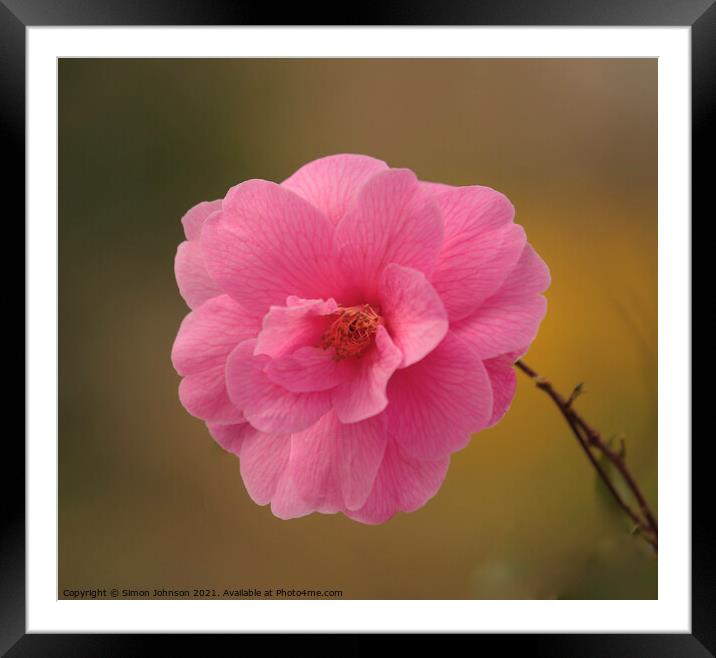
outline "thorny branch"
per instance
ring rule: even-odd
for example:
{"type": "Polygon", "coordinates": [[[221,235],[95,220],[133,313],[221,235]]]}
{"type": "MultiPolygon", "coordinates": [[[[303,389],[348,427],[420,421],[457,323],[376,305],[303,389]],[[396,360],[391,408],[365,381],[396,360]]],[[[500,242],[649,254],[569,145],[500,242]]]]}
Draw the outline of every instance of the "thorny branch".
{"type": "Polygon", "coordinates": [[[634,524],[634,530],[650,544],[656,554],[658,550],[658,529],[656,520],[651,510],[626,463],[624,440],[621,440],[619,450],[615,450],[609,443],[604,441],[599,433],[589,425],[573,407],[573,403],[581,392],[581,384],[576,387],[568,399],[564,397],[556,391],[549,381],[540,375],[519,359],[514,365],[530,377],[539,389],[543,390],[554,402],[562,414],[585,454],[612,496],[620,507],[634,524]],[[628,503],[619,491],[599,459],[600,455],[612,465],[637,502],[637,509],[628,503]]]}

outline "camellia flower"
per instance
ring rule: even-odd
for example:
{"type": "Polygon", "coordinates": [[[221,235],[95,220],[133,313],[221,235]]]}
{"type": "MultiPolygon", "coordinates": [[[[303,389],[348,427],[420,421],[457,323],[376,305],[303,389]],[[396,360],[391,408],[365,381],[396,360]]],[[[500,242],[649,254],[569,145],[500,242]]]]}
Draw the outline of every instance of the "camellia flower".
{"type": "Polygon", "coordinates": [[[280,184],[252,179],[231,188],[222,200],[199,203],[182,218],[187,240],[179,245],[174,268],[179,288],[191,311],[182,322],[173,347],[172,362],[182,378],[178,396],[189,413],[205,421],[217,443],[240,458],[240,473],[251,498],[284,519],[316,512],[341,513],[364,523],[383,523],[396,512],[420,509],[438,490],[446,475],[451,454],[467,446],[472,434],[495,424],[505,413],[515,393],[514,361],[527,350],[546,311],[547,267],[528,243],[523,228],[514,223],[514,207],[504,195],[484,186],[455,187],[419,181],[410,170],[389,168],[384,162],[361,155],[337,155],[310,162],[280,184]]]}

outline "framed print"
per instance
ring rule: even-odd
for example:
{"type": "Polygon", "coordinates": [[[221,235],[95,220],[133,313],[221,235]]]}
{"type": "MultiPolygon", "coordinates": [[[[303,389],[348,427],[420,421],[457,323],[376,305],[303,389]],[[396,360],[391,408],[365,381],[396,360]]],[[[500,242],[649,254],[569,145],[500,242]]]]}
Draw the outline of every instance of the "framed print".
{"type": "Polygon", "coordinates": [[[13,444],[7,461],[26,474],[7,486],[2,649],[12,655],[150,651],[179,633],[467,633],[545,655],[714,655],[714,566],[705,533],[704,460],[691,434],[691,217],[705,193],[705,170],[690,163],[711,148],[716,11],[710,3],[545,3],[526,9],[515,3],[402,7],[392,3],[346,25],[311,10],[290,25],[271,25],[258,4],[12,3],[1,6],[4,126],[16,163],[6,176],[26,219],[26,447],[13,444]]]}

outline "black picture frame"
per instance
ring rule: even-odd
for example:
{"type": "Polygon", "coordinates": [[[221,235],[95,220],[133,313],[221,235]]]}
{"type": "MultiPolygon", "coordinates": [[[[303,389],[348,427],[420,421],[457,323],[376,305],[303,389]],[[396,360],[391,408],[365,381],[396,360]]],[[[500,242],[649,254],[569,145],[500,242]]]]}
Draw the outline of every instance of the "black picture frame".
{"type": "MultiPolygon", "coordinates": [[[[434,2],[423,0],[386,1],[377,6],[355,6],[350,17],[342,16],[338,5],[282,5],[279,11],[268,2],[236,0],[41,0],[0,0],[0,125],[5,162],[4,187],[15,211],[9,217],[25,216],[25,158],[25,54],[26,28],[35,26],[238,25],[355,25],[359,26],[430,25],[623,26],[691,26],[692,137],[692,215],[706,215],[706,192],[711,185],[707,155],[714,152],[713,118],[716,114],[716,0],[533,0],[459,0],[434,2]]],[[[711,438],[703,436],[692,441],[692,634],[665,634],[483,635],[470,637],[480,648],[493,643],[502,651],[521,650],[537,656],[716,656],[716,548],[708,530],[708,519],[713,516],[707,482],[705,450],[711,438]]],[[[25,506],[24,445],[7,432],[4,447],[3,508],[0,571],[0,651],[10,656],[43,655],[133,655],[153,651],[166,652],[177,638],[184,651],[207,650],[207,636],[27,634],[25,612],[25,506]]],[[[343,646],[358,655],[366,645],[367,637],[361,636],[343,646]]]]}

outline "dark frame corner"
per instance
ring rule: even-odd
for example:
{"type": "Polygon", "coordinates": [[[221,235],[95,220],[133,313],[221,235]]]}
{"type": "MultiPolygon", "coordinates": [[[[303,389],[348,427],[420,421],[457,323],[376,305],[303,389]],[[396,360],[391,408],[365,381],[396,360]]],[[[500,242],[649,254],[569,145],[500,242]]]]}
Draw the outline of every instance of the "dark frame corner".
{"type": "MultiPolygon", "coordinates": [[[[430,25],[691,26],[692,47],[692,212],[706,215],[706,195],[711,185],[708,165],[695,166],[714,152],[716,145],[713,127],[716,107],[716,0],[603,0],[542,0],[538,3],[526,3],[520,0],[483,0],[473,3],[460,0],[438,3],[427,0],[387,0],[374,8],[369,5],[358,8],[348,22],[333,9],[313,5],[282,9],[282,25],[430,25]]],[[[274,25],[275,7],[252,0],[149,0],[140,3],[123,0],[0,0],[0,124],[6,158],[5,189],[13,191],[17,217],[25,214],[25,197],[18,191],[25,188],[25,50],[26,26],[130,25],[274,25]]],[[[502,649],[520,649],[537,656],[716,656],[716,546],[704,520],[712,515],[706,480],[705,438],[692,443],[693,503],[692,634],[650,635],[485,635],[475,639],[482,645],[493,642],[502,649]]],[[[173,637],[153,635],[74,635],[26,634],[25,603],[25,542],[24,469],[15,468],[16,480],[3,479],[5,488],[0,579],[0,653],[16,656],[37,655],[131,655],[165,649],[173,637]]],[[[25,462],[24,444],[6,437],[5,463],[18,465],[25,462]]],[[[182,649],[206,649],[206,638],[181,636],[182,649]]],[[[358,638],[350,645],[356,656],[368,638],[358,638]]]]}

